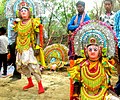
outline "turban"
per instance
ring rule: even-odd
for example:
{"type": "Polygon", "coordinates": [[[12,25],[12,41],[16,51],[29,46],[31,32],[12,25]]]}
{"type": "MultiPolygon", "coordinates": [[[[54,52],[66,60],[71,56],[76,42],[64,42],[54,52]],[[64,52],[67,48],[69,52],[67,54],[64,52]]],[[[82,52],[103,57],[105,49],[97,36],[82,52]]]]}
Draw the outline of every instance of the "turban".
{"type": "Polygon", "coordinates": [[[76,4],[76,6],[81,5],[85,8],[85,2],[81,1],[78,1],[76,4]]]}

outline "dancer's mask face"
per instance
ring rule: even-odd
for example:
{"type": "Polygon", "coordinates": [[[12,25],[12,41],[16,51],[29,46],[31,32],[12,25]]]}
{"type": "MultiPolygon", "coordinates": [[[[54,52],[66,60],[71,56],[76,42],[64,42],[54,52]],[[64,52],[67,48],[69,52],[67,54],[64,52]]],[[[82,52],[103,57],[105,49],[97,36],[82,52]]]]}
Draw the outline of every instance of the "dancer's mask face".
{"type": "Polygon", "coordinates": [[[97,60],[95,59],[99,58],[99,47],[95,45],[92,45],[87,48],[87,52],[89,57],[89,59],[93,60],[97,60]]]}
{"type": "Polygon", "coordinates": [[[22,18],[23,19],[28,19],[30,15],[29,10],[25,8],[23,8],[20,10],[20,14],[22,18]]]}

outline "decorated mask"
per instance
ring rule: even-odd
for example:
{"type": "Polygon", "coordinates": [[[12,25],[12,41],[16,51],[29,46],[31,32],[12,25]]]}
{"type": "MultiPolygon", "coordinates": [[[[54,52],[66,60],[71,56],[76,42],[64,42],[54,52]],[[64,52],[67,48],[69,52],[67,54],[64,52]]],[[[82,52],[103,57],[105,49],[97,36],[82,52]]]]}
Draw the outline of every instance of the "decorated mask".
{"type": "Polygon", "coordinates": [[[103,55],[101,54],[102,50],[102,46],[98,45],[96,39],[92,37],[89,39],[89,43],[85,48],[85,54],[86,58],[87,58],[94,61],[95,60],[97,60],[103,55]]]}
{"type": "Polygon", "coordinates": [[[31,7],[29,7],[29,4],[23,0],[22,1],[18,6],[19,6],[19,10],[15,13],[17,13],[17,17],[21,18],[22,19],[29,19],[31,17],[32,11],[31,7]]]}
{"type": "Polygon", "coordinates": [[[26,8],[22,8],[19,12],[20,15],[22,19],[29,19],[30,15],[30,13],[28,9],[26,8]]]}
{"type": "Polygon", "coordinates": [[[87,48],[87,54],[89,59],[93,61],[96,60],[97,60],[101,57],[99,57],[100,49],[98,45],[91,44],[93,45],[89,45],[87,48]]]}

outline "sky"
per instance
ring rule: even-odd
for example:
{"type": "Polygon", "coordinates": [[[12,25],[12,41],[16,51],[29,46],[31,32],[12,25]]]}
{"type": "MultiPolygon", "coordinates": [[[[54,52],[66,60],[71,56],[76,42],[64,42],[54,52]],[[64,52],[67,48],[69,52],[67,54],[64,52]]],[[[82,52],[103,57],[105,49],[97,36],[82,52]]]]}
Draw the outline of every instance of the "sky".
{"type": "MultiPolygon", "coordinates": [[[[100,6],[103,0],[81,0],[84,1],[86,6],[85,5],[85,10],[88,11],[92,10],[95,5],[94,1],[95,3],[96,1],[99,6],[100,6]]],[[[75,1],[77,2],[78,0],[75,1]]]]}

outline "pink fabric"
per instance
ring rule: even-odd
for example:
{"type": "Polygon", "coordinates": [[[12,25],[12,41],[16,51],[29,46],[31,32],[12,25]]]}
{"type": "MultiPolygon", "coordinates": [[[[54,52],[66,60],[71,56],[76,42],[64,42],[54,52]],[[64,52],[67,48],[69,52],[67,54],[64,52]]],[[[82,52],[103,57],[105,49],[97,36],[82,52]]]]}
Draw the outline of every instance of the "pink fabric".
{"type": "MultiPolygon", "coordinates": [[[[82,17],[80,23],[81,24],[84,20],[86,13],[85,15],[85,11],[82,15],[82,17]]],[[[75,21],[74,19],[74,24],[76,25],[78,21],[78,16],[77,14],[75,21]]]]}
{"type": "Polygon", "coordinates": [[[107,16],[110,16],[110,13],[107,13],[107,16]]]}
{"type": "Polygon", "coordinates": [[[80,24],[83,23],[85,16],[86,15],[85,12],[82,14],[82,17],[80,23],[80,24]]]}

